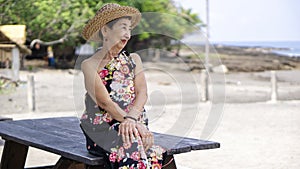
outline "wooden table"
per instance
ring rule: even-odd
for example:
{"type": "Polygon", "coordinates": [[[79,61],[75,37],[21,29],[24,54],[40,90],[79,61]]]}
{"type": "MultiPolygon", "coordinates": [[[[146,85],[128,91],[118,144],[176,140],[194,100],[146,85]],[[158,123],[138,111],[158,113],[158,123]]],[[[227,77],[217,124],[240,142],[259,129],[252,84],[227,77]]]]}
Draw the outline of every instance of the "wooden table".
{"type": "MultiPolygon", "coordinates": [[[[0,169],[23,169],[25,164],[26,159],[29,146],[60,155],[61,157],[55,166],[49,167],[59,169],[84,168],[106,168],[103,157],[94,156],[88,153],[85,146],[85,138],[80,128],[78,118],[74,117],[61,117],[57,118],[36,119],[13,121],[6,121],[0,122],[0,135],[5,141],[0,167],[0,169]]],[[[181,137],[157,133],[154,133],[155,137],[155,144],[160,145],[167,149],[167,157],[165,161],[170,161],[173,157],[174,154],[184,153],[196,150],[219,148],[220,144],[216,142],[181,137]]],[[[165,168],[176,168],[175,159],[165,168]]]]}

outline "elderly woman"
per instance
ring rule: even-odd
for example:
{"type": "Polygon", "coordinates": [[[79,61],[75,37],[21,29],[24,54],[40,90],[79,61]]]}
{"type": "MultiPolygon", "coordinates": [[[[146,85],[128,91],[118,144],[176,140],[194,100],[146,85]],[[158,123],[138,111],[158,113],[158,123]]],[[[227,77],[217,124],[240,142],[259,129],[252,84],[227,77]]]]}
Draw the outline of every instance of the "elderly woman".
{"type": "Polygon", "coordinates": [[[81,127],[85,134],[87,142],[87,149],[92,154],[106,157],[111,168],[139,168],[153,168],[157,169],[162,168],[163,153],[164,151],[161,147],[153,145],[154,141],[153,134],[147,129],[147,119],[144,108],[147,98],[147,87],[141,60],[139,55],[134,53],[130,54],[123,50],[131,36],[131,30],[137,25],[141,18],[141,14],[136,8],[109,3],[103,6],[98,10],[96,14],[85,26],[82,33],[83,37],[87,40],[98,41],[102,39],[103,45],[93,56],[83,61],[81,66],[84,76],[85,87],[87,91],[85,102],[86,108],[84,113],[81,118],[81,127]]]}

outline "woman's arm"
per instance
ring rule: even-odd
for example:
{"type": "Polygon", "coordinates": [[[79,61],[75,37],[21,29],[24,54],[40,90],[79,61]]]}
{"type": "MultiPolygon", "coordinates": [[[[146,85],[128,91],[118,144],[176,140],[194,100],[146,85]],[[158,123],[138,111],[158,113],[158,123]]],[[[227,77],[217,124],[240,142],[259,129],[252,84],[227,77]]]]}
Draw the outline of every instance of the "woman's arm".
{"type": "MultiPolygon", "coordinates": [[[[135,54],[131,54],[136,64],[135,71],[135,77],[134,81],[135,93],[136,97],[133,106],[132,110],[130,111],[128,115],[137,119],[140,116],[145,104],[147,100],[147,86],[145,76],[143,70],[142,62],[140,57],[139,55],[134,53],[135,54]]],[[[154,138],[153,133],[149,131],[145,125],[141,123],[137,123],[137,129],[139,134],[140,134],[143,144],[144,147],[146,151],[154,144],[154,138]]]]}
{"type": "Polygon", "coordinates": [[[124,121],[124,116],[126,116],[126,112],[123,111],[117,104],[112,101],[101,79],[97,73],[97,65],[99,61],[98,62],[91,58],[83,62],[81,66],[84,76],[85,87],[88,93],[91,97],[97,104],[99,106],[108,112],[112,117],[112,118],[117,120],[121,122],[124,121]]]}
{"type": "Polygon", "coordinates": [[[134,101],[132,110],[130,111],[128,115],[137,119],[140,116],[145,104],[146,104],[147,98],[147,86],[145,76],[143,70],[142,62],[140,57],[138,54],[134,53],[132,53],[131,56],[134,60],[136,64],[135,71],[134,85],[135,91],[135,101],[134,101]]]}
{"type": "Polygon", "coordinates": [[[123,142],[128,143],[132,142],[139,134],[136,128],[136,122],[131,120],[132,119],[124,119],[127,113],[120,108],[116,103],[112,101],[101,79],[97,73],[98,63],[99,61],[92,59],[83,62],[81,66],[84,76],[85,87],[88,93],[91,97],[97,104],[99,106],[108,112],[112,117],[114,119],[121,122],[118,133],[118,134],[123,136],[122,137],[123,142]]]}

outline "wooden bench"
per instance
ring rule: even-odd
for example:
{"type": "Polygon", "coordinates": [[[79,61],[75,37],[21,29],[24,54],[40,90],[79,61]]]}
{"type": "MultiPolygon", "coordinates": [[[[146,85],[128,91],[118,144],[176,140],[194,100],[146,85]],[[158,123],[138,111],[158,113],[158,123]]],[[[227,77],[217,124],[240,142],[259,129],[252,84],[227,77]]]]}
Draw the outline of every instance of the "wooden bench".
{"type": "MultiPolygon", "coordinates": [[[[7,121],[10,120],[8,121],[14,120],[12,118],[4,117],[0,116],[0,122],[3,121],[7,121]]],[[[4,141],[3,143],[3,140],[0,140],[0,146],[3,145],[4,141]]]]}
{"type": "Polygon", "coordinates": [[[14,120],[12,118],[4,117],[0,116],[0,121],[5,121],[10,120],[8,121],[14,120]]]}
{"type": "MultiPolygon", "coordinates": [[[[52,118],[38,119],[0,122],[0,136],[5,140],[0,167],[0,169],[24,169],[26,159],[29,146],[50,152],[61,156],[55,166],[49,166],[48,168],[63,169],[84,168],[88,169],[95,168],[105,168],[105,162],[103,157],[94,156],[88,153],[85,146],[85,138],[80,128],[78,118],[74,117],[62,117],[58,118],[52,118]]],[[[165,161],[172,161],[164,168],[176,168],[175,160],[172,160],[174,154],[189,152],[193,150],[199,150],[219,148],[220,144],[216,142],[174,136],[163,134],[155,133],[155,143],[167,149],[167,157],[165,161]],[[171,143],[177,143],[175,145],[171,143]]],[[[47,168],[47,167],[38,167],[41,168],[47,168]]]]}

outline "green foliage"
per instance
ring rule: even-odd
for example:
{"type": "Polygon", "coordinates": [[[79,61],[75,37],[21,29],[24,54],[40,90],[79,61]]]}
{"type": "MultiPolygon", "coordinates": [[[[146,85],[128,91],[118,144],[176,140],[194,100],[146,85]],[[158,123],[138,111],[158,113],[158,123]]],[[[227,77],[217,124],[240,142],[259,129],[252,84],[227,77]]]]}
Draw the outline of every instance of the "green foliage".
{"type": "Polygon", "coordinates": [[[5,79],[0,78],[0,94],[6,94],[11,92],[15,90],[18,84],[16,83],[18,82],[15,82],[5,79]]]}
{"type": "Polygon", "coordinates": [[[90,0],[39,0],[39,1],[33,0],[0,0],[1,5],[0,12],[0,25],[9,24],[25,24],[27,27],[27,38],[32,40],[37,38],[46,41],[50,41],[59,39],[63,37],[67,37],[69,45],[74,45],[79,39],[80,35],[80,31],[87,19],[94,15],[95,11],[97,11],[93,8],[99,4],[96,1],[90,0]]]}
{"type": "MultiPolygon", "coordinates": [[[[37,38],[46,41],[50,41],[59,39],[63,37],[67,37],[67,40],[64,45],[73,46],[80,42],[81,34],[80,36],[81,30],[84,25],[96,12],[104,3],[110,3],[115,2],[123,5],[127,5],[136,7],[144,14],[142,22],[137,28],[138,36],[136,41],[149,39],[166,38],[152,33],[160,29],[160,33],[164,35],[172,35],[171,39],[180,39],[183,35],[192,30],[185,25],[198,24],[200,21],[197,15],[191,13],[191,10],[186,10],[180,7],[177,9],[171,0],[126,0],[128,1],[120,0],[69,0],[0,0],[0,25],[11,24],[25,24],[27,27],[27,38],[32,40],[37,38]],[[150,14],[147,12],[155,12],[155,14],[150,14]]],[[[169,40],[165,40],[165,43],[169,43],[169,40]]]]}

